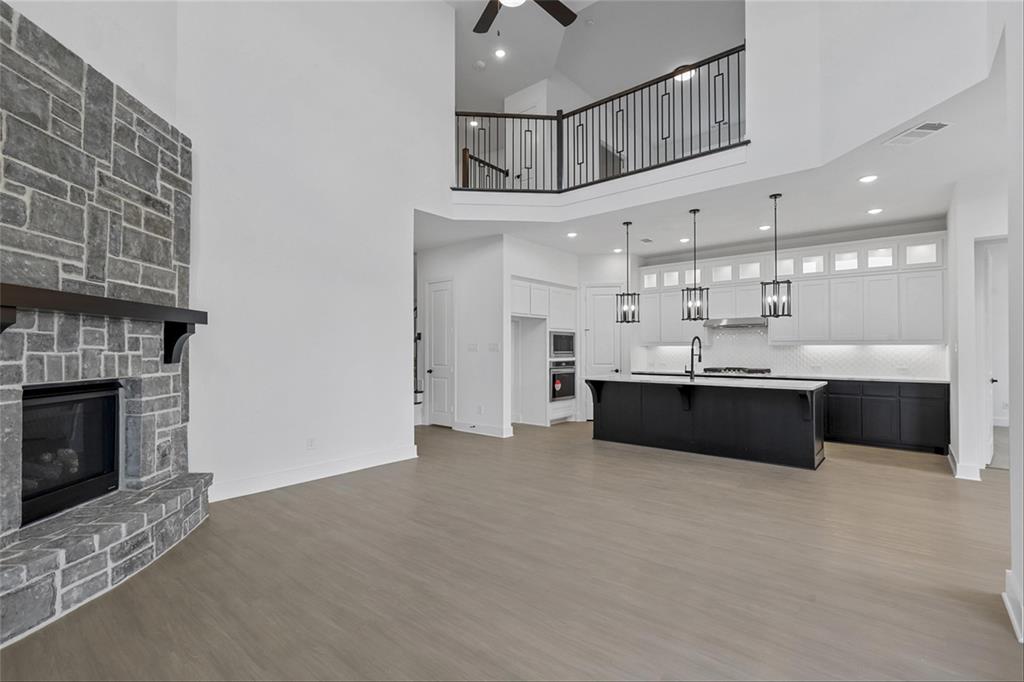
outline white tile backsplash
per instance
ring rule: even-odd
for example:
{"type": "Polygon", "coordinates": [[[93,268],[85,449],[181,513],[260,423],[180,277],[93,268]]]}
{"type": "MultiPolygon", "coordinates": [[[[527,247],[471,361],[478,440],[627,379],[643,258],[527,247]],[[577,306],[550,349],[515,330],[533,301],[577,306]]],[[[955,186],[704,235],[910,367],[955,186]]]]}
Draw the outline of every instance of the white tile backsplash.
{"type": "MultiPolygon", "coordinates": [[[[864,378],[893,378],[946,380],[949,376],[947,347],[943,345],[769,345],[766,329],[720,329],[711,331],[713,341],[703,349],[703,361],[698,367],[740,366],[770,368],[774,374],[783,375],[864,378]]],[[[633,349],[632,369],[654,371],[683,371],[689,362],[690,346],[654,346],[633,349]]]]}

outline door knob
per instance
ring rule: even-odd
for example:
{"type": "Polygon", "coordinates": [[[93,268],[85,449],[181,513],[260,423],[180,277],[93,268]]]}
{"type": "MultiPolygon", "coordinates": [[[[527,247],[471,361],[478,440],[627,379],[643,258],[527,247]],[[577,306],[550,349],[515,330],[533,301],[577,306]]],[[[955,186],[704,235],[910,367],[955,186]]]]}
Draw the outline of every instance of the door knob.
{"type": "Polygon", "coordinates": [[[990,383],[995,384],[993,383],[998,383],[998,380],[995,378],[991,378],[990,381],[990,383]]]}
{"type": "Polygon", "coordinates": [[[428,374],[432,374],[433,373],[433,369],[428,369],[427,372],[428,374]]]}
{"type": "Polygon", "coordinates": [[[620,370],[618,369],[614,369],[614,373],[620,373],[620,370]]]}

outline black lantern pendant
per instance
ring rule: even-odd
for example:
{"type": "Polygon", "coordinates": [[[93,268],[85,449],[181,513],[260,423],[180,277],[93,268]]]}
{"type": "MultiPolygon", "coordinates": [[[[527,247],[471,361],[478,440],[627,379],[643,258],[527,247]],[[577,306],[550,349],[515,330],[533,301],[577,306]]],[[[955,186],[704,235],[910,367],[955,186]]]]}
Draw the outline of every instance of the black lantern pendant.
{"type": "Polygon", "coordinates": [[[629,229],[631,222],[627,221],[623,223],[626,231],[626,246],[625,250],[626,262],[626,284],[624,293],[616,294],[616,323],[639,323],[639,294],[630,292],[629,283],[629,272],[630,268],[629,251],[629,229]]]}
{"type": "Polygon", "coordinates": [[[769,196],[773,200],[774,222],[773,230],[774,234],[774,273],[773,280],[769,282],[761,282],[762,292],[762,317],[767,318],[792,317],[792,284],[790,280],[778,280],[777,268],[778,264],[778,200],[783,195],[775,193],[769,196]]]}
{"type": "Polygon", "coordinates": [[[699,271],[697,267],[696,248],[696,216],[700,209],[691,209],[690,212],[693,216],[693,286],[684,288],[682,292],[683,296],[682,303],[682,321],[701,321],[709,319],[709,288],[700,286],[699,271]]]}

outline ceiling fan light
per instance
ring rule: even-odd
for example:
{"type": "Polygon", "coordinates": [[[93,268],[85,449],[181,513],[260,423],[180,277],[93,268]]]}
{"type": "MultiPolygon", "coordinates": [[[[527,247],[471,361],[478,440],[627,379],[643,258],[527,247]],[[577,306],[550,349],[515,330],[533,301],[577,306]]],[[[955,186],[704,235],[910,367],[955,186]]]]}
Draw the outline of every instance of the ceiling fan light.
{"type": "Polygon", "coordinates": [[[507,7],[517,7],[522,5],[526,0],[500,0],[501,4],[507,7]]]}

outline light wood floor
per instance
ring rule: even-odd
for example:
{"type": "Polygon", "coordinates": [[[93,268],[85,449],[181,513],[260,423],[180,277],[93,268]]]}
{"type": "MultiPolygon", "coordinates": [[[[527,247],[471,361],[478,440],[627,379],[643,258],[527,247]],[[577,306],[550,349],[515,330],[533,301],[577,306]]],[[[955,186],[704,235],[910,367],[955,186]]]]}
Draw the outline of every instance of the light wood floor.
{"type": "Polygon", "coordinates": [[[940,456],[829,444],[826,461],[817,472],[591,441],[587,423],[546,428],[516,427],[516,438],[500,440],[429,427],[417,430],[420,459],[214,504],[210,520],[162,559],[116,590],[2,652],[2,679],[372,678],[377,679],[595,678],[1022,679],[1022,657],[999,597],[1008,561],[1008,483],[1004,472],[986,471],[984,483],[955,481],[940,456]]]}

